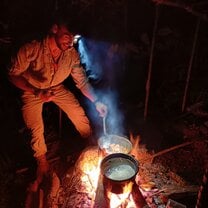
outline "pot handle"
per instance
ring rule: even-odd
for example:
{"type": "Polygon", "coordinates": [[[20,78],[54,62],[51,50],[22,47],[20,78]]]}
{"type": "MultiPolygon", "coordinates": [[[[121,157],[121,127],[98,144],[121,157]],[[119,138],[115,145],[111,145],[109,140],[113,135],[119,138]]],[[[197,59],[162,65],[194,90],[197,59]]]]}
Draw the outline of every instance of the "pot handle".
{"type": "Polygon", "coordinates": [[[106,128],[106,116],[104,116],[103,119],[103,132],[105,136],[107,135],[106,128]]]}

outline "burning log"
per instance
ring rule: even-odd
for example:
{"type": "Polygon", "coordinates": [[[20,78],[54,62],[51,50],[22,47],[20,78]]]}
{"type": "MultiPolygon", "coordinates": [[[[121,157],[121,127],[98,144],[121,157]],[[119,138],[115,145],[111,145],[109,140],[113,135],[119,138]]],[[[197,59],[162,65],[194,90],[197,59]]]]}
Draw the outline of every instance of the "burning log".
{"type": "Polygon", "coordinates": [[[94,208],[108,208],[109,201],[107,197],[104,194],[103,179],[103,177],[100,173],[99,177],[98,184],[96,191],[96,195],[94,203],[94,208]]]}
{"type": "Polygon", "coordinates": [[[133,199],[136,205],[136,208],[139,208],[148,207],[146,202],[142,194],[141,193],[141,192],[137,184],[135,183],[134,182],[132,189],[132,193],[133,199]]]}
{"type": "Polygon", "coordinates": [[[102,189],[103,188],[98,185],[99,181],[99,177],[100,173],[99,169],[99,165],[101,158],[99,158],[99,153],[98,148],[91,147],[84,150],[76,162],[74,167],[72,171],[66,175],[66,179],[65,183],[67,184],[66,191],[64,198],[66,199],[63,207],[85,207],[89,208],[94,207],[98,208],[99,207],[101,208],[101,206],[98,206],[98,202],[95,206],[95,201],[99,200],[97,195],[95,194],[99,193],[101,198],[102,197],[101,193],[102,189]]]}
{"type": "Polygon", "coordinates": [[[39,204],[38,208],[44,208],[44,193],[43,189],[40,189],[39,192],[39,204]]]}

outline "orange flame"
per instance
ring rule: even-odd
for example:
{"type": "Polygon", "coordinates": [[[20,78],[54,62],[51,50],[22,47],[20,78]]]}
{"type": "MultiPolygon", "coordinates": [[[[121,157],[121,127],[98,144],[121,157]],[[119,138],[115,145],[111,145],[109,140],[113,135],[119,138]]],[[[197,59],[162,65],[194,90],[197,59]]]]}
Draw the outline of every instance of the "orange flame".
{"type": "Polygon", "coordinates": [[[113,193],[109,190],[108,192],[107,190],[107,196],[109,200],[110,208],[116,208],[114,207],[120,208],[124,208],[122,207],[129,208],[136,207],[131,193],[133,185],[133,182],[130,182],[124,186],[122,194],[117,194],[113,193]]]}
{"type": "Polygon", "coordinates": [[[130,134],[130,140],[132,144],[132,148],[131,153],[138,161],[139,156],[138,153],[140,138],[140,136],[136,136],[138,137],[134,138],[131,132],[130,134]]]}
{"type": "Polygon", "coordinates": [[[82,172],[80,179],[81,177],[82,188],[83,186],[85,190],[92,199],[95,200],[96,190],[98,186],[98,182],[100,174],[100,164],[102,160],[102,157],[97,154],[97,157],[95,157],[94,152],[90,152],[90,150],[85,158],[84,157],[80,166],[81,174],[82,172]]]}

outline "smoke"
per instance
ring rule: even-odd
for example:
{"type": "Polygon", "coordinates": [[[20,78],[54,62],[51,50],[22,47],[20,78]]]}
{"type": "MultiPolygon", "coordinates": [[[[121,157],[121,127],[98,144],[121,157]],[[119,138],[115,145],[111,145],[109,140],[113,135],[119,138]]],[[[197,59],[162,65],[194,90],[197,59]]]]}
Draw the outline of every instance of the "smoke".
{"type": "Polygon", "coordinates": [[[92,40],[83,38],[81,38],[78,43],[78,50],[80,54],[81,62],[84,66],[88,75],[88,78],[92,79],[94,81],[99,81],[103,76],[103,67],[105,63],[105,52],[108,45],[107,43],[100,42],[96,42],[92,40]]]}
{"type": "Polygon", "coordinates": [[[109,91],[105,91],[107,92],[103,93],[103,102],[107,104],[108,108],[108,114],[106,120],[106,130],[107,134],[114,134],[123,135],[124,133],[123,120],[124,122],[124,116],[120,109],[119,110],[119,105],[118,98],[116,92],[109,91]]]}
{"type": "MultiPolygon", "coordinates": [[[[94,87],[97,94],[100,100],[108,106],[108,114],[106,120],[106,126],[108,134],[115,134],[124,135],[123,119],[123,115],[120,109],[119,103],[119,97],[118,88],[116,84],[118,82],[118,78],[121,77],[121,73],[120,66],[122,61],[122,57],[119,57],[119,53],[115,49],[115,44],[112,44],[101,41],[98,41],[82,38],[78,42],[78,46],[77,48],[79,52],[80,56],[81,62],[86,70],[89,79],[95,83],[96,83],[94,87]]],[[[90,109],[92,116],[94,113],[94,109],[90,109]]]]}

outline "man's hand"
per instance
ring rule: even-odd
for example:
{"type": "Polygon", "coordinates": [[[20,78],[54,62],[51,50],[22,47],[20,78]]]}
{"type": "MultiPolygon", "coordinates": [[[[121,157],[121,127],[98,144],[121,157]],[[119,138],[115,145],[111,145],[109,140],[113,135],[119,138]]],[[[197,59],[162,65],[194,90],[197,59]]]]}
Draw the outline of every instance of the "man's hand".
{"type": "Polygon", "coordinates": [[[107,106],[103,103],[99,101],[96,101],[95,104],[96,110],[100,113],[98,114],[102,117],[106,117],[108,110],[107,106]]]}
{"type": "Polygon", "coordinates": [[[43,102],[48,102],[52,101],[53,97],[54,99],[54,94],[52,90],[48,89],[50,90],[40,90],[36,93],[35,94],[36,96],[40,98],[43,102]]]}

